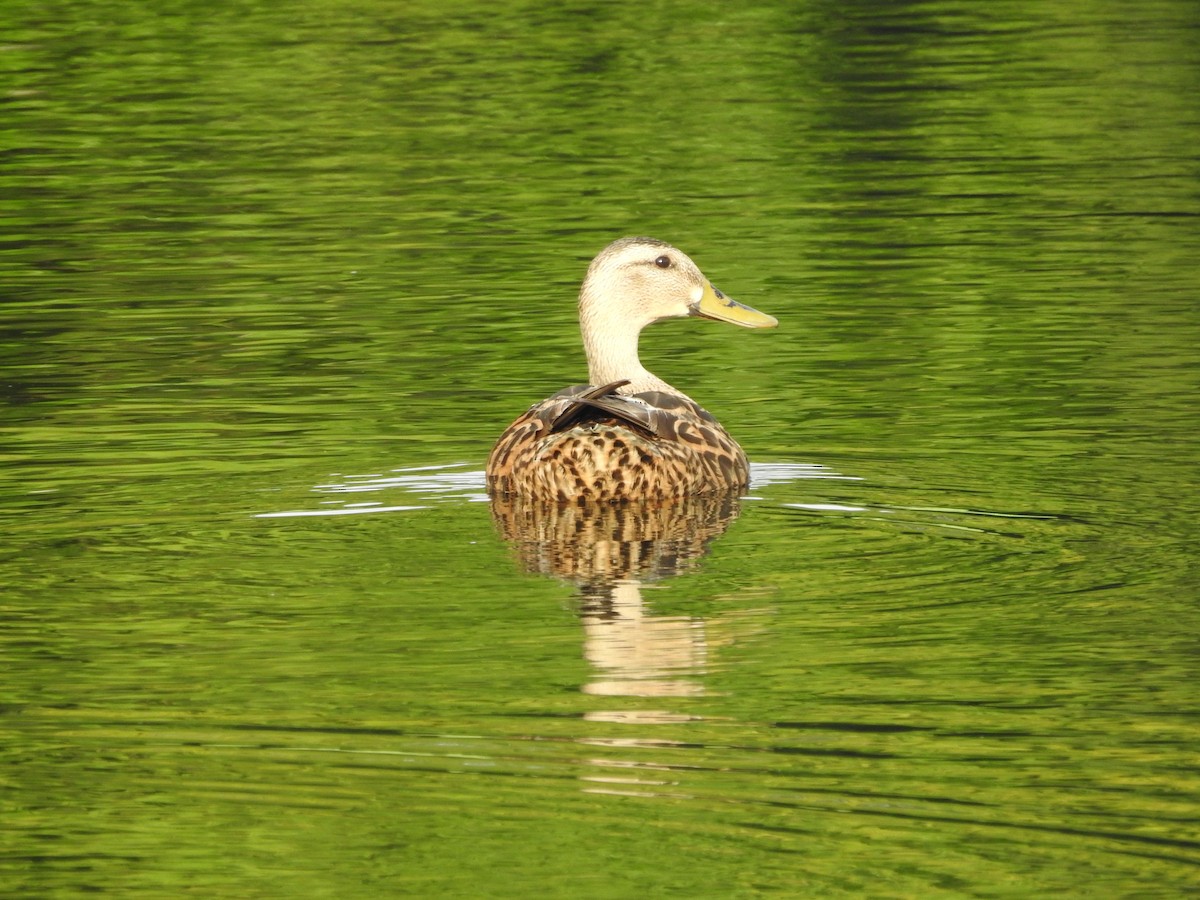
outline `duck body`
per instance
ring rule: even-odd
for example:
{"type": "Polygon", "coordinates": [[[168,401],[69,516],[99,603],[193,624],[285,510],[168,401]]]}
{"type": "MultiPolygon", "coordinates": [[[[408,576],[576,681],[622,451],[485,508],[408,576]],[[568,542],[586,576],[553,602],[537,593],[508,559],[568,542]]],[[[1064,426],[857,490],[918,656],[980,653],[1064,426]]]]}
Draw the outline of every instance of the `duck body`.
{"type": "Polygon", "coordinates": [[[749,482],[749,466],[744,451],[715,418],[692,399],[642,368],[637,355],[637,337],[645,325],[668,318],[698,315],[748,327],[773,327],[777,320],[730,299],[712,286],[688,257],[670,245],[650,238],[624,238],[611,244],[591,263],[580,294],[580,321],[593,384],[571,386],[534,405],[507,428],[491,451],[486,470],[489,493],[552,501],[614,501],[667,498],[744,488],[749,482]]]}
{"type": "Polygon", "coordinates": [[[576,385],[563,390],[531,408],[505,431],[491,454],[487,468],[489,488],[496,493],[559,501],[585,500],[610,501],[675,497],[746,487],[750,471],[744,451],[711,414],[690,399],[653,390],[627,396],[616,393],[617,386],[576,385]]]}

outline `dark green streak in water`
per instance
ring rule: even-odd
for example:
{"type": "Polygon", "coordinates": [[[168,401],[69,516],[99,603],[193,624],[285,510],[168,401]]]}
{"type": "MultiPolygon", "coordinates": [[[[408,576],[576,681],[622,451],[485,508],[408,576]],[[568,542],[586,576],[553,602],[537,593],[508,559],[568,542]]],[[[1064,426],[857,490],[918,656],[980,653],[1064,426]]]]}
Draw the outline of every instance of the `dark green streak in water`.
{"type": "Polygon", "coordinates": [[[1192,2],[730,3],[0,3],[0,510],[5,518],[0,557],[0,888],[16,896],[556,896],[1184,896],[1200,889],[1200,574],[1197,570],[1200,352],[1200,26],[1192,2]],[[495,527],[477,493],[489,443],[529,403],[585,376],[573,301],[588,258],[614,237],[641,232],[676,243],[727,293],[780,318],[779,331],[757,334],[689,320],[644,335],[643,361],[715,412],[759,463],[821,464],[826,470],[764,470],[736,520],[676,576],[606,590],[528,572],[495,527]],[[400,508],[372,515],[254,516],[353,509],[356,501],[400,508]]]}

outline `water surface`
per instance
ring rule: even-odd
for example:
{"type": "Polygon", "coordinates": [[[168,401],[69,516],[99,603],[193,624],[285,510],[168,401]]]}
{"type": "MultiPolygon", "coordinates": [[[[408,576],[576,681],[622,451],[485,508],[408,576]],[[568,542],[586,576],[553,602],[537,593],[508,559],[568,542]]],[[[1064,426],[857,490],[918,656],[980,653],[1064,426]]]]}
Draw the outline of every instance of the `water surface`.
{"type": "Polygon", "coordinates": [[[13,895],[232,896],[817,896],[1182,896],[1200,887],[1197,449],[1200,33],[1189,2],[1144,4],[773,4],[743,10],[701,1],[663,10],[631,4],[280,4],[46,7],[7,2],[0,58],[0,351],[3,555],[0,883],[13,895]],[[644,361],[718,415],[756,462],[748,494],[661,508],[555,513],[489,504],[480,471],[492,440],[529,403],[584,377],[573,299],[588,259],[613,237],[640,232],[679,244],[722,289],[782,321],[762,335],[690,320],[655,327],[642,338],[644,361]]]}

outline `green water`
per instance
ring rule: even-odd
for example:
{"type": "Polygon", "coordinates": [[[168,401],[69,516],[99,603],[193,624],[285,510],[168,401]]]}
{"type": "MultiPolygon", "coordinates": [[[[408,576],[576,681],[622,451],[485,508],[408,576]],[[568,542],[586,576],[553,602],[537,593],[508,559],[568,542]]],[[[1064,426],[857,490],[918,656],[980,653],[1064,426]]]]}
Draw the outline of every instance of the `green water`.
{"type": "Polygon", "coordinates": [[[28,3],[0,0],[0,512],[0,892],[10,896],[551,897],[1179,897],[1200,891],[1200,574],[1197,570],[1200,352],[1200,25],[1194,2],[726,3],[28,3]],[[725,292],[780,318],[779,330],[756,334],[696,321],[666,323],[643,336],[643,361],[717,414],[756,463],[750,493],[703,505],[570,516],[490,507],[480,473],[492,440],[527,404],[585,376],[573,301],[589,257],[621,234],[650,234],[681,246],[725,292]]]}

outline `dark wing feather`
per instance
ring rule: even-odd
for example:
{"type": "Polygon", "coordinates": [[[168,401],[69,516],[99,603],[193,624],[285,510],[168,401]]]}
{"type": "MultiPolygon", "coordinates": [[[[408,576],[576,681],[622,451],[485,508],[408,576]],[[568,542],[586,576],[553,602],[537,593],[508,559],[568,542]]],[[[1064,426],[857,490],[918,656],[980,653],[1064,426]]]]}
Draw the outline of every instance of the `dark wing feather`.
{"type": "Polygon", "coordinates": [[[659,411],[629,397],[614,394],[595,398],[579,399],[578,404],[605,413],[618,421],[645,433],[648,437],[663,438],[668,433],[662,429],[664,423],[660,420],[659,411]]]}
{"type": "Polygon", "coordinates": [[[552,399],[567,401],[565,408],[556,414],[549,427],[551,433],[565,430],[581,419],[588,406],[595,399],[611,393],[615,396],[616,389],[629,383],[627,379],[598,386],[574,386],[559,392],[552,399]]]}

